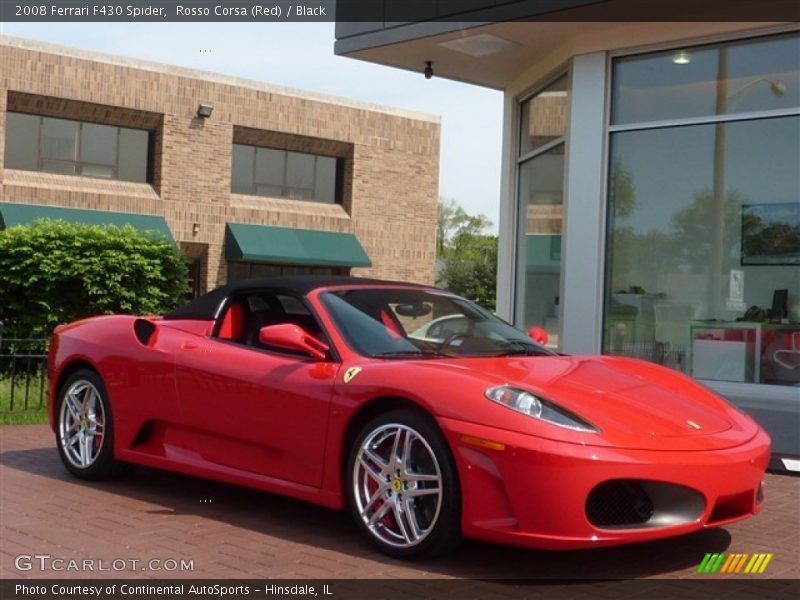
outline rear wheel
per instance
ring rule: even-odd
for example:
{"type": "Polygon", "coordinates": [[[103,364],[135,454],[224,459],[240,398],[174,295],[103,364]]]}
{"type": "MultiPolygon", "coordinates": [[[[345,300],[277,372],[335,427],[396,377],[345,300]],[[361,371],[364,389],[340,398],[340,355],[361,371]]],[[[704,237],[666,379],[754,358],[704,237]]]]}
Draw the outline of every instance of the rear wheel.
{"type": "Polygon", "coordinates": [[[100,479],[116,475],[125,470],[128,466],[115,460],[113,456],[114,434],[112,412],[106,389],[101,378],[95,372],[88,370],[79,370],[69,376],[60,388],[56,415],[57,419],[56,441],[61,459],[67,469],[75,476],[86,479],[100,479]]]}
{"type": "Polygon", "coordinates": [[[460,494],[456,469],[448,447],[441,434],[428,417],[411,411],[399,410],[381,415],[369,422],[358,435],[350,453],[347,470],[347,488],[350,507],[358,526],[375,545],[385,553],[400,558],[438,555],[454,548],[460,540],[460,494]]]}

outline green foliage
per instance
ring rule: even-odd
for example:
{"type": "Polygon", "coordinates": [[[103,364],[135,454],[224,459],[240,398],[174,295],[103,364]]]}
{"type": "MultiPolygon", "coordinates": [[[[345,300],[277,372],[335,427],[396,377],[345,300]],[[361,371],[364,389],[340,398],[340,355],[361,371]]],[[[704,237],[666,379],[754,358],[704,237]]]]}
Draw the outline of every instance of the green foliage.
{"type": "Polygon", "coordinates": [[[440,199],[438,220],[437,253],[440,268],[437,277],[437,284],[469,299],[490,310],[494,310],[496,302],[497,253],[498,241],[497,236],[487,235],[483,232],[491,225],[491,221],[484,215],[470,215],[452,199],[440,199]]]}
{"type": "Polygon", "coordinates": [[[484,230],[493,224],[485,215],[469,215],[454,199],[440,198],[438,207],[437,222],[437,254],[441,259],[452,246],[453,240],[458,237],[468,235],[476,236],[482,234],[484,230]]]}
{"type": "Polygon", "coordinates": [[[32,373],[29,378],[24,375],[15,378],[13,411],[11,401],[12,389],[10,377],[6,374],[0,374],[0,425],[15,424],[39,424],[47,422],[46,401],[46,380],[37,373],[32,373]],[[25,401],[27,392],[27,407],[25,401]]]}
{"type": "Polygon", "coordinates": [[[95,315],[118,313],[141,314],[157,314],[176,306],[184,297],[188,289],[186,260],[171,241],[129,227],[99,226],[48,220],[40,220],[31,225],[11,227],[0,232],[0,320],[4,322],[6,329],[18,337],[48,336],[57,324],[95,315]]]}

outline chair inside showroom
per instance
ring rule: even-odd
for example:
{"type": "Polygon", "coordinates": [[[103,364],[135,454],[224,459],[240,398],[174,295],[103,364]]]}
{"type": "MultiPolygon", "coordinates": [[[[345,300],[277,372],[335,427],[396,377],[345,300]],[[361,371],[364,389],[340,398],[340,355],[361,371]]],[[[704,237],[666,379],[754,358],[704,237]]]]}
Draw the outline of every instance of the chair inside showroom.
{"type": "Polygon", "coordinates": [[[788,371],[800,373],[800,331],[794,331],[789,336],[789,348],[783,349],[777,349],[773,351],[772,357],[775,363],[784,369],[788,371]]]}
{"type": "Polygon", "coordinates": [[[667,304],[655,304],[654,308],[654,333],[657,362],[663,365],[680,369],[684,372],[686,355],[689,342],[689,326],[693,313],[693,309],[690,305],[667,304]]]}

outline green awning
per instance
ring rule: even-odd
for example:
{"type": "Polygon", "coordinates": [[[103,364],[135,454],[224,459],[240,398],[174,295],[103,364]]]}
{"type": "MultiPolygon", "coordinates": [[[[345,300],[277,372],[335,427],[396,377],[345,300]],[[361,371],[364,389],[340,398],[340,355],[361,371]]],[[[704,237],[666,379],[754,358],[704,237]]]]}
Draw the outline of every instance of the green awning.
{"type": "Polygon", "coordinates": [[[47,206],[41,205],[0,202],[0,228],[30,224],[41,218],[45,218],[96,225],[112,225],[121,226],[128,224],[141,231],[153,231],[163,235],[174,243],[174,239],[164,218],[156,215],[137,214],[47,206]]]}
{"type": "Polygon", "coordinates": [[[355,236],[350,233],[344,233],[247,224],[227,223],[225,239],[225,254],[227,259],[265,262],[283,264],[327,266],[370,267],[371,261],[355,236]]]}

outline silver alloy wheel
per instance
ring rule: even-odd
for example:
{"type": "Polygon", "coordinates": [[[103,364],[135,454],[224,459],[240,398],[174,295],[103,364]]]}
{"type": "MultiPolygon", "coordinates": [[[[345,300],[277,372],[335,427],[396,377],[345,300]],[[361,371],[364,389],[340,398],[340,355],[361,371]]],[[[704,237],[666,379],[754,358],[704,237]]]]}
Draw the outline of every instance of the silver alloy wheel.
{"type": "Polygon", "coordinates": [[[64,454],[68,461],[75,467],[82,469],[90,467],[96,460],[102,448],[105,438],[105,410],[98,389],[88,380],[79,379],[68,388],[62,399],[59,417],[59,441],[64,454]]]}
{"type": "Polygon", "coordinates": [[[352,485],[358,513],[369,530],[379,541],[398,548],[408,548],[420,544],[433,529],[438,519],[442,502],[442,477],[438,461],[428,442],[416,431],[407,425],[391,423],[376,428],[369,434],[361,445],[354,461],[352,485]]]}

